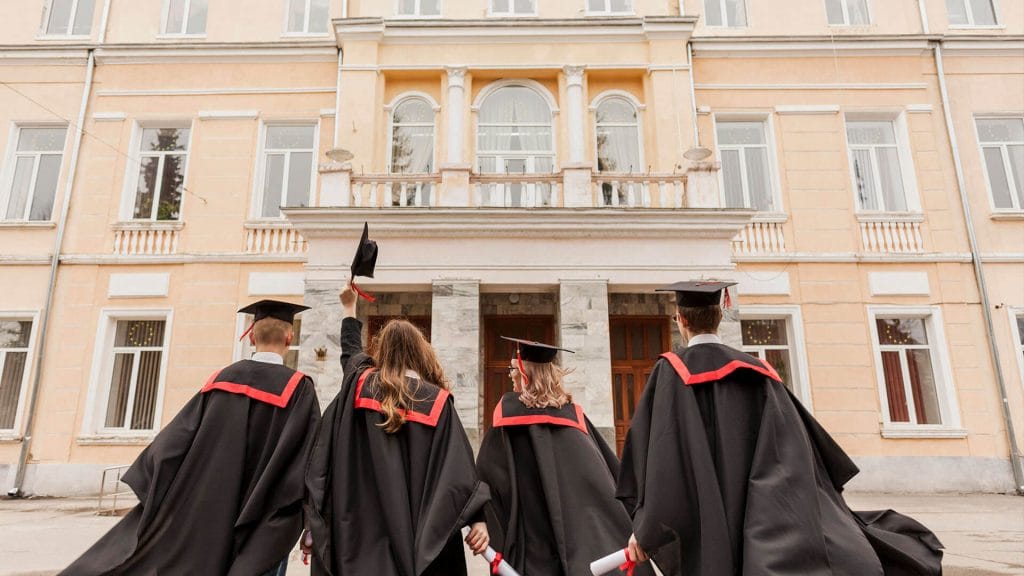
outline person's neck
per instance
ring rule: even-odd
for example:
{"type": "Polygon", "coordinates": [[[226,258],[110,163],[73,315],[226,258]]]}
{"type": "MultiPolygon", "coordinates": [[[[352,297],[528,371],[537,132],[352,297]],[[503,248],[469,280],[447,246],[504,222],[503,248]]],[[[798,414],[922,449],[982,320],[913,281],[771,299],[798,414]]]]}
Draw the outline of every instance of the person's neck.
{"type": "Polygon", "coordinates": [[[278,355],[284,358],[287,352],[287,347],[267,346],[262,346],[256,345],[256,353],[273,353],[278,355]]]}
{"type": "Polygon", "coordinates": [[[700,339],[709,339],[720,340],[720,338],[716,332],[692,333],[694,332],[687,331],[687,342],[692,343],[695,338],[700,337],[704,337],[700,339]]]}

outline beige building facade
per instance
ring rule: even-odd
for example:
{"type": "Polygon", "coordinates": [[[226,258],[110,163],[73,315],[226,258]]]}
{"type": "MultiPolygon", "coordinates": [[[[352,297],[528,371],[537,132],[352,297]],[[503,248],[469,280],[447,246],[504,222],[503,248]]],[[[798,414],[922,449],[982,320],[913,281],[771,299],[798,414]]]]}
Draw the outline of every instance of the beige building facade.
{"type": "Polygon", "coordinates": [[[324,406],[340,389],[337,295],[364,221],[382,247],[377,276],[360,284],[378,299],[361,307],[369,338],[388,317],[406,316],[427,331],[448,372],[461,419],[474,442],[488,429],[494,403],[509,386],[502,334],[552,341],[578,352],[561,359],[574,370],[568,386],[604,435],[620,445],[654,358],[678,342],[668,323],[672,303],[653,289],[690,276],[738,281],[723,332],[730,343],[765,358],[785,374],[791,389],[860,464],[859,490],[1010,492],[1021,485],[1011,463],[1024,431],[1024,4],[1019,0],[829,0],[774,2],[755,0],[349,0],[21,0],[0,4],[0,474],[8,488],[36,494],[95,494],[104,468],[128,464],[217,368],[252,352],[238,340],[248,320],[234,310],[265,296],[308,304],[289,363],[315,378],[324,406]]]}

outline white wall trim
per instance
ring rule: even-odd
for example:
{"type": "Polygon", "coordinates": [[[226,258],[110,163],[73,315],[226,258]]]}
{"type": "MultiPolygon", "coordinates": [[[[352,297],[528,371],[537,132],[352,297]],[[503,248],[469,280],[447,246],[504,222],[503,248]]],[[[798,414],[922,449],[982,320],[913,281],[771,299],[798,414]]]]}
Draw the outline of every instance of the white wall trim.
{"type": "Polygon", "coordinates": [[[780,115],[789,115],[793,114],[808,115],[828,115],[837,114],[840,110],[840,105],[775,105],[775,112],[780,115]]]}
{"type": "Polygon", "coordinates": [[[0,429],[0,434],[7,436],[20,438],[23,431],[23,419],[25,404],[30,384],[33,380],[36,368],[35,361],[35,355],[38,348],[40,311],[36,309],[5,309],[0,311],[0,320],[12,321],[29,320],[32,324],[28,342],[24,373],[22,377],[22,383],[17,402],[13,427],[9,429],[0,429]]]}
{"type": "Polygon", "coordinates": [[[905,108],[908,113],[929,113],[933,112],[934,108],[933,104],[908,104],[905,108]]]}
{"type": "Polygon", "coordinates": [[[695,83],[694,87],[698,90],[747,91],[765,90],[769,91],[786,90],[784,91],[795,90],[801,91],[810,90],[833,90],[837,91],[850,90],[926,90],[929,86],[925,83],[816,83],[794,84],[775,84],[771,83],[753,84],[723,84],[695,83]]]}
{"type": "Polygon", "coordinates": [[[167,297],[169,293],[170,279],[170,273],[115,273],[110,275],[108,287],[108,298],[138,298],[167,297]]]}
{"type": "Polygon", "coordinates": [[[95,112],[92,116],[93,122],[114,122],[126,120],[127,116],[125,112],[95,112]]]}
{"type": "Polygon", "coordinates": [[[893,295],[930,295],[929,277],[927,272],[912,272],[895,271],[891,272],[869,272],[869,279],[870,292],[872,296],[893,295]]]}
{"type": "Polygon", "coordinates": [[[259,110],[202,110],[198,112],[198,118],[205,120],[221,120],[244,119],[256,119],[259,115],[259,110]]]}
{"type": "Polygon", "coordinates": [[[100,90],[95,93],[99,97],[141,97],[164,96],[191,96],[214,95],[258,95],[281,94],[298,94],[333,93],[337,90],[334,86],[326,87],[242,88],[215,88],[193,89],[156,89],[134,90],[100,90]]]}

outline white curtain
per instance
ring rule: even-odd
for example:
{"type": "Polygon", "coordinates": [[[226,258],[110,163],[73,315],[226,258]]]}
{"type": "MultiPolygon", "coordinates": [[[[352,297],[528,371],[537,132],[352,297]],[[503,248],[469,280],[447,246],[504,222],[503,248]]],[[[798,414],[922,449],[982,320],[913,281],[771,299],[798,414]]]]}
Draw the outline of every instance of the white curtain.
{"type": "Polygon", "coordinates": [[[483,153],[516,151],[529,152],[550,152],[553,148],[550,107],[544,99],[532,89],[521,86],[511,86],[500,89],[488,96],[481,107],[478,125],[478,150],[483,153]]]}
{"type": "Polygon", "coordinates": [[[597,127],[596,132],[598,155],[598,170],[605,172],[620,172],[624,173],[641,171],[639,147],[639,131],[636,111],[632,104],[620,98],[614,98],[603,101],[598,107],[596,114],[597,127]]]}
{"type": "Polygon", "coordinates": [[[433,171],[434,142],[434,111],[426,101],[414,98],[406,100],[396,107],[392,120],[392,151],[391,172],[396,174],[409,173],[429,173],[433,171]]]}

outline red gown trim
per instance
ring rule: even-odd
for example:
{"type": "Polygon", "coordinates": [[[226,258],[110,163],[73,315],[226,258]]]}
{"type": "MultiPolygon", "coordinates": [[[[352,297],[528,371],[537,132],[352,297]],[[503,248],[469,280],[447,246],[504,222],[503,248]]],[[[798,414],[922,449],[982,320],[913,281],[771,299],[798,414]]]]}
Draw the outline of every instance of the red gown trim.
{"type": "MultiPolygon", "coordinates": [[[[426,425],[432,427],[436,427],[446,402],[450,396],[450,392],[444,389],[439,388],[438,395],[429,414],[425,414],[418,412],[407,410],[403,414],[407,422],[413,422],[426,425]]],[[[355,400],[354,404],[356,408],[367,409],[382,413],[383,412],[380,402],[375,399],[362,397],[362,391],[366,380],[369,375],[377,369],[369,368],[363,372],[358,381],[355,400]]]]}
{"type": "Polygon", "coordinates": [[[758,359],[762,365],[758,365],[741,360],[733,360],[717,370],[704,372],[695,374],[691,373],[681,359],[675,353],[667,352],[660,356],[668,360],[685,384],[689,386],[719,380],[740,369],[749,369],[762,374],[779,382],[783,381],[772,366],[762,359],[758,359]]]}
{"type": "Polygon", "coordinates": [[[500,400],[495,408],[492,419],[492,427],[519,426],[538,424],[547,424],[563,426],[575,428],[581,431],[585,434],[589,435],[587,428],[583,409],[578,405],[574,405],[577,419],[576,421],[566,418],[544,415],[536,415],[505,417],[503,414],[502,403],[500,400]]]}
{"type": "Polygon", "coordinates": [[[283,391],[278,395],[257,389],[249,385],[217,380],[220,372],[213,374],[200,392],[205,393],[215,390],[219,390],[235,394],[244,395],[256,400],[281,408],[286,407],[299,383],[305,376],[303,373],[296,371],[287,383],[283,391]]]}

